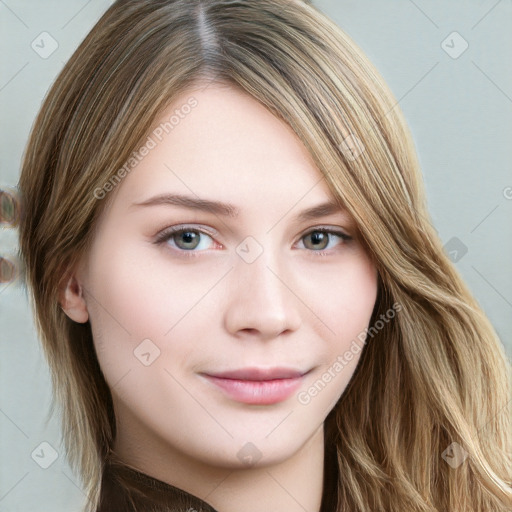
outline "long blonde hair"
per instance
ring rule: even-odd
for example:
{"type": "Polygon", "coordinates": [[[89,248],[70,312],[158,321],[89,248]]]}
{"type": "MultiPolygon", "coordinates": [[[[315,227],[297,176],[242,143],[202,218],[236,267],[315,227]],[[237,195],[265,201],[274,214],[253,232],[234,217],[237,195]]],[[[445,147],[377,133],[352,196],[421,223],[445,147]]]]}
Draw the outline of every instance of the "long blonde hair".
{"type": "Polygon", "coordinates": [[[512,390],[510,367],[497,334],[446,255],[429,218],[419,166],[411,138],[396,100],[374,67],[346,34],[308,2],[293,0],[118,0],[109,8],[71,58],[48,93],[32,131],[24,159],[19,188],[24,205],[20,228],[20,246],[38,328],[52,373],[56,402],[62,407],[64,440],[70,462],[80,473],[89,498],[89,511],[98,505],[103,464],[115,436],[115,419],[111,396],[96,358],[89,324],[74,324],[59,307],[58,292],[68,271],[88,249],[96,221],[109,199],[97,199],[94,193],[122,167],[147,134],[157,115],[183,90],[202,79],[239,86],[290,125],[311,154],[335,198],[350,211],[377,266],[379,277],[379,292],[372,323],[398,302],[401,311],[368,339],[351,382],[326,420],[326,480],[334,483],[335,492],[323,498],[335,511],[504,511],[512,509],[512,427],[510,409],[512,390]],[[462,462],[455,467],[446,460],[455,452],[462,462]]]}

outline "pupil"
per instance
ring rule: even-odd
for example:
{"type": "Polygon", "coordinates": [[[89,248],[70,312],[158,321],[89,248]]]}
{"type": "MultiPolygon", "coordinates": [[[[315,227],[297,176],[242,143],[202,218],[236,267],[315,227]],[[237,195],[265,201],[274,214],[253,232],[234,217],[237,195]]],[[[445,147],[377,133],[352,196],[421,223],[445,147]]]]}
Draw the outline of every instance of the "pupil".
{"type": "Polygon", "coordinates": [[[323,238],[324,238],[325,234],[321,232],[316,232],[312,234],[313,242],[313,244],[316,244],[321,243],[323,238]]]}
{"type": "Polygon", "coordinates": [[[180,236],[182,237],[181,242],[184,246],[189,246],[185,248],[194,248],[198,244],[193,242],[197,241],[196,240],[198,236],[196,233],[189,231],[184,231],[186,232],[182,232],[180,236]],[[192,244],[192,247],[189,245],[192,244]]]}

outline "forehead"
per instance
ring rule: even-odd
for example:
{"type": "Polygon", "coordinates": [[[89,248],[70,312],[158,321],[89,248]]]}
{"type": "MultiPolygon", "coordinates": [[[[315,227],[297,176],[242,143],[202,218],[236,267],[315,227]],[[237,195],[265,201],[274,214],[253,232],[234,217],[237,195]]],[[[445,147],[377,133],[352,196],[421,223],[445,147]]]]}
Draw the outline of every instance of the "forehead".
{"type": "Polygon", "coordinates": [[[185,90],[159,115],[141,146],[131,168],[116,191],[117,201],[128,203],[140,202],[158,194],[173,193],[193,195],[246,206],[263,201],[272,205],[292,205],[303,200],[308,204],[334,200],[319,170],[301,141],[286,123],[275,116],[260,103],[245,92],[230,86],[211,85],[202,89],[198,88],[185,90]]]}

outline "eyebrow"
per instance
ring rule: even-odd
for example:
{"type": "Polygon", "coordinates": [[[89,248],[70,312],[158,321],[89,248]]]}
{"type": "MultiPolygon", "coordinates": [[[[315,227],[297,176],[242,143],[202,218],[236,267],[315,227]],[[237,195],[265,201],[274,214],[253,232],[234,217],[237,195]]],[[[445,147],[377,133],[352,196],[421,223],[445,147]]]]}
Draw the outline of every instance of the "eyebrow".
{"type": "MultiPolygon", "coordinates": [[[[144,201],[132,204],[131,207],[148,206],[158,206],[165,205],[182,207],[193,210],[198,210],[226,217],[236,218],[240,215],[240,210],[232,204],[179,194],[160,194],[144,201]]],[[[337,213],[346,213],[345,208],[332,201],[328,201],[304,210],[295,216],[295,220],[299,222],[304,222],[337,213]]]]}

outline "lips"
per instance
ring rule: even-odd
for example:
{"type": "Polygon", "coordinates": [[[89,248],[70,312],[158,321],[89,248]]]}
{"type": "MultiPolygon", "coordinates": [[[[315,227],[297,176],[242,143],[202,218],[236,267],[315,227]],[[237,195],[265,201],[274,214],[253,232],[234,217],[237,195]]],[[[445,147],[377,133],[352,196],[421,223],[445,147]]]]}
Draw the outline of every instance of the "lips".
{"type": "Polygon", "coordinates": [[[300,377],[306,373],[299,370],[281,367],[264,369],[260,368],[248,368],[229,371],[219,373],[209,374],[210,376],[219,378],[228,379],[250,381],[264,381],[280,379],[292,379],[300,377]]]}
{"type": "Polygon", "coordinates": [[[279,367],[272,368],[246,368],[229,371],[201,374],[207,381],[212,384],[226,396],[235,401],[247,404],[258,405],[270,405],[285,401],[301,386],[305,373],[297,369],[279,367]]]}

